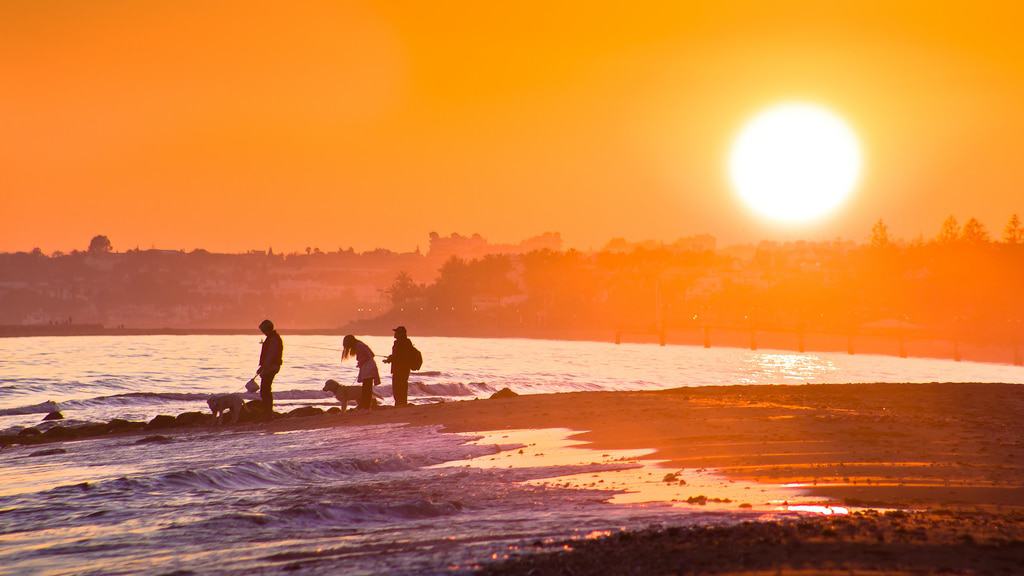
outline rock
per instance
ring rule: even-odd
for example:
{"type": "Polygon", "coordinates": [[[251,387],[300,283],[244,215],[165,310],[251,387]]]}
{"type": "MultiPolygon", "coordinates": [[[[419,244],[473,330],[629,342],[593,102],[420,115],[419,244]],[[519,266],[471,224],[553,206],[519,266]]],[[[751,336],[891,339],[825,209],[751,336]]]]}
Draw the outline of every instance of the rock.
{"type": "MultiPolygon", "coordinates": [[[[238,423],[255,423],[264,422],[264,414],[262,401],[258,400],[252,400],[244,404],[243,410],[238,423]]],[[[275,419],[285,417],[281,413],[274,412],[271,418],[275,419]]]]}
{"type": "Polygon", "coordinates": [[[331,414],[341,414],[342,412],[341,408],[340,408],[336,406],[329,408],[326,412],[326,413],[331,414]]]}
{"type": "Polygon", "coordinates": [[[147,428],[161,428],[172,427],[177,424],[175,417],[167,415],[158,415],[151,420],[147,425],[147,428]]]}
{"type": "Polygon", "coordinates": [[[490,398],[491,399],[510,398],[520,396],[509,388],[505,387],[491,395],[490,398]]]}
{"type": "Polygon", "coordinates": [[[110,427],[109,423],[93,423],[89,424],[85,424],[75,427],[74,429],[78,437],[90,437],[104,435],[109,431],[110,427]]]}
{"type": "Polygon", "coordinates": [[[48,439],[66,439],[78,436],[72,429],[61,426],[56,426],[44,432],[43,436],[48,439]]]}
{"type": "Polygon", "coordinates": [[[67,452],[65,449],[55,448],[51,449],[42,450],[30,453],[27,457],[47,456],[52,455],[63,454],[67,452]]]}
{"type": "MultiPolygon", "coordinates": [[[[239,422],[242,423],[256,423],[264,421],[264,412],[262,400],[254,400],[249,402],[245,403],[239,422]]],[[[275,412],[272,418],[279,418],[283,416],[275,412]]]]}
{"type": "Polygon", "coordinates": [[[135,444],[162,443],[168,443],[173,442],[172,438],[166,436],[160,435],[154,435],[150,436],[147,436],[135,442],[135,444]]]}
{"type": "Polygon", "coordinates": [[[213,415],[201,412],[186,412],[178,415],[175,419],[176,425],[183,426],[212,425],[214,420],[213,415]]]}
{"type": "Polygon", "coordinates": [[[18,432],[18,436],[23,437],[31,437],[38,436],[42,434],[38,429],[33,427],[29,427],[22,430],[18,432]]]}
{"type": "Polygon", "coordinates": [[[306,406],[294,409],[286,414],[287,417],[305,417],[321,415],[325,412],[319,407],[306,406]]]}
{"type": "Polygon", "coordinates": [[[115,418],[110,421],[107,425],[107,429],[111,432],[117,432],[133,430],[137,430],[145,427],[147,423],[138,422],[115,418]]]}
{"type": "Polygon", "coordinates": [[[64,419],[63,414],[59,411],[52,411],[46,415],[43,419],[43,421],[60,420],[64,419]]]}
{"type": "Polygon", "coordinates": [[[244,404],[238,422],[241,423],[250,423],[260,421],[263,415],[263,405],[261,400],[252,400],[244,404]]]}

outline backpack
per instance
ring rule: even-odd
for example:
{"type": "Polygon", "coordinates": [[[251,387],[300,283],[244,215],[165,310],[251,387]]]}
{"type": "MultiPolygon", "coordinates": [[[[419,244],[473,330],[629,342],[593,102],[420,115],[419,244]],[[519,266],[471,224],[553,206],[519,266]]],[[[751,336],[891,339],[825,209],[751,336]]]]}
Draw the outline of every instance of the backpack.
{"type": "Polygon", "coordinates": [[[421,369],[423,362],[423,358],[421,352],[414,346],[410,345],[411,349],[410,358],[410,369],[413,371],[417,371],[421,369]]]}

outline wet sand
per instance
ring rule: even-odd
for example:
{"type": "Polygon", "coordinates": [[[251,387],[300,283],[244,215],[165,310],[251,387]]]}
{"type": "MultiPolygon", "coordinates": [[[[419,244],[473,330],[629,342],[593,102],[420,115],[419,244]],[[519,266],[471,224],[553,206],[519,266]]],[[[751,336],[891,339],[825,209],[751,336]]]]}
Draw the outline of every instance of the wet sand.
{"type": "Polygon", "coordinates": [[[269,425],[272,429],[404,422],[414,425],[440,425],[452,433],[512,429],[566,428],[583,432],[574,436],[595,450],[654,450],[649,457],[662,460],[667,472],[679,469],[713,469],[732,480],[794,485],[826,501],[853,506],[894,507],[1024,507],[1024,385],[954,383],[950,384],[890,384],[704,387],[651,392],[583,392],[461,402],[322,417],[282,420],[269,425]]]}
{"type": "MultiPolygon", "coordinates": [[[[229,429],[278,431],[336,426],[399,423],[440,426],[450,432],[561,428],[580,431],[571,437],[593,450],[647,450],[666,472],[710,469],[730,480],[796,487],[827,502],[841,505],[897,508],[920,507],[959,507],[1018,508],[1024,505],[1024,386],[1003,384],[940,383],[934,384],[886,384],[704,387],[645,392],[590,392],[536,395],[384,409],[283,418],[268,424],[241,424],[229,429]]],[[[4,437],[5,442],[32,444],[69,439],[55,433],[32,437],[4,437]]],[[[104,433],[152,434],[153,424],[137,423],[137,429],[104,433]]],[[[196,430],[196,426],[157,428],[162,435],[196,430]]],[[[221,427],[199,426],[214,432],[221,427]]]]}
{"type": "MultiPolygon", "coordinates": [[[[784,569],[811,572],[856,570],[893,573],[968,572],[1022,573],[1024,564],[1024,385],[948,383],[710,387],[648,392],[591,392],[525,396],[280,419],[270,424],[245,424],[231,430],[273,431],[389,423],[440,426],[448,432],[474,432],[561,429],[590,454],[607,455],[610,464],[621,451],[630,451],[627,464],[652,461],[658,473],[646,482],[671,487],[674,506],[742,512],[780,509],[771,487],[794,490],[824,506],[853,509],[852,515],[809,516],[775,513],[754,524],[700,529],[670,529],[607,536],[591,542],[542,543],[534,556],[484,566],[488,573],[526,573],[547,574],[723,572],[746,573],[784,569]],[[734,494],[745,486],[766,487],[763,497],[755,488],[746,499],[734,494]],[[688,474],[711,474],[716,480],[696,484],[688,474]],[[857,512],[864,508],[889,509],[896,513],[857,512]]],[[[637,487],[626,482],[616,485],[612,472],[597,475],[588,487],[624,491],[637,487]]],[[[554,485],[587,487],[563,478],[550,480],[554,485]]],[[[513,449],[503,455],[514,466],[519,453],[513,449]]],[[[521,457],[545,458],[542,449],[521,457]]]]}
{"type": "MultiPolygon", "coordinates": [[[[561,394],[463,402],[357,414],[345,418],[345,423],[397,422],[440,425],[452,432],[555,428],[587,430],[574,436],[587,451],[650,450],[641,458],[658,459],[668,478],[711,469],[723,482],[670,486],[679,494],[672,505],[704,510],[708,500],[721,500],[715,510],[764,509],[769,502],[754,489],[746,499],[734,497],[736,485],[794,488],[825,505],[850,508],[854,513],[829,515],[776,513],[762,516],[761,521],[723,527],[669,528],[611,535],[593,540],[535,543],[530,553],[480,564],[483,574],[664,574],[697,573],[770,574],[924,573],[1013,574],[1024,572],[1024,386],[992,384],[868,384],[858,385],[746,386],[679,389],[655,392],[561,394]],[[878,507],[889,511],[861,510],[857,507],[878,507]]],[[[612,485],[613,474],[600,475],[610,482],[589,487],[627,488],[612,485]]],[[[657,493],[640,489],[641,500],[657,493]]],[[[559,486],[573,485],[565,479],[554,479],[559,486]]],[[[273,426],[299,425],[283,421],[273,426]]]]}

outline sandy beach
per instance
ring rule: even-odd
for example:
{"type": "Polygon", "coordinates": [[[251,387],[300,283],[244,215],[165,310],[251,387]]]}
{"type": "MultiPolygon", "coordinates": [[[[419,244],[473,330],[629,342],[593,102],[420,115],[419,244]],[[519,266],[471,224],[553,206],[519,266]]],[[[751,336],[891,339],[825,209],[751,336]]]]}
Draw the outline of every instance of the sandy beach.
{"type": "MultiPolygon", "coordinates": [[[[379,425],[439,428],[445,432],[482,434],[488,441],[512,444],[492,466],[532,466],[579,452],[581,463],[591,459],[609,468],[581,479],[553,478],[533,482],[563,488],[606,489],[611,504],[668,503],[685,511],[749,514],[752,522],[728,526],[671,527],[601,535],[584,541],[540,542],[524,556],[521,550],[495,562],[482,558],[475,568],[494,574],[678,573],[683,572],[755,573],[783,569],[820,573],[823,569],[895,572],[1013,573],[1024,566],[1024,487],[1024,386],[1000,384],[938,383],[934,384],[891,384],[705,387],[648,392],[591,392],[531,395],[354,412],[285,417],[268,424],[244,424],[227,428],[203,427],[204,432],[281,432],[379,425]],[[532,442],[521,438],[548,430],[532,442]]],[[[178,433],[195,433],[196,426],[160,427],[159,433],[173,440],[178,433]]],[[[55,435],[21,439],[30,443],[53,442],[55,435]]],[[[153,430],[141,428],[123,434],[148,436],[153,430]]]]}
{"type": "MultiPolygon", "coordinates": [[[[554,543],[540,549],[549,551],[485,566],[483,574],[714,573],[770,573],[782,569],[807,573],[858,571],[896,573],[1016,573],[1024,567],[1022,508],[1024,500],[1021,432],[1024,412],[1024,388],[1011,385],[971,384],[867,385],[739,386],[632,393],[585,393],[530,396],[388,410],[346,417],[344,425],[402,421],[415,425],[439,424],[453,432],[562,427],[587,431],[576,435],[591,450],[651,449],[666,471],[710,468],[730,481],[794,486],[823,503],[846,508],[875,508],[849,514],[785,516],[732,527],[669,529],[617,534],[595,540],[554,543]]],[[[721,496],[701,485],[700,494],[690,494],[693,509],[721,496]]],[[[764,503],[732,501],[719,509],[764,503]]],[[[272,426],[288,429],[301,423],[282,421],[272,426]]]]}
{"type": "Polygon", "coordinates": [[[583,431],[574,436],[596,450],[652,449],[665,469],[714,469],[730,479],[796,485],[828,501],[855,506],[972,506],[1017,507],[1024,505],[1024,443],[1020,440],[1024,424],[1024,389],[1018,385],[942,383],[938,384],[892,384],[704,387],[652,392],[593,392],[521,396],[515,398],[458,402],[352,414],[276,421],[268,426],[276,430],[318,426],[406,423],[413,425],[441,425],[449,432],[473,432],[508,429],[565,428],[583,431]]]}
{"type": "MultiPolygon", "coordinates": [[[[938,383],[930,384],[880,384],[704,387],[645,392],[589,392],[534,395],[360,411],[278,419],[270,424],[242,424],[230,429],[280,431],[328,427],[397,424],[440,427],[448,433],[557,428],[579,431],[571,436],[591,450],[648,450],[665,470],[712,469],[728,479],[798,487],[826,502],[857,507],[913,507],[956,506],[1020,508],[1024,503],[1024,386],[1004,384],[938,383]]],[[[42,443],[67,438],[57,433],[4,439],[21,443],[42,443]]],[[[153,426],[125,429],[125,433],[146,434],[153,426]]],[[[154,428],[171,435],[184,428],[159,426],[154,428]]]]}

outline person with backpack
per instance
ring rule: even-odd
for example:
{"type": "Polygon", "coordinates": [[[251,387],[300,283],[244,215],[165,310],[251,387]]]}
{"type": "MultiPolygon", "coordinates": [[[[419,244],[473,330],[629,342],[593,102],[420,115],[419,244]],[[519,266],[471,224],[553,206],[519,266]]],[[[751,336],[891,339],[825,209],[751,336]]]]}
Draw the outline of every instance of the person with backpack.
{"type": "Polygon", "coordinates": [[[383,361],[391,365],[393,389],[393,395],[396,407],[408,406],[407,398],[409,377],[411,371],[420,369],[422,365],[422,355],[413,345],[407,334],[407,330],[403,325],[393,329],[395,339],[391,354],[383,361]]]}

